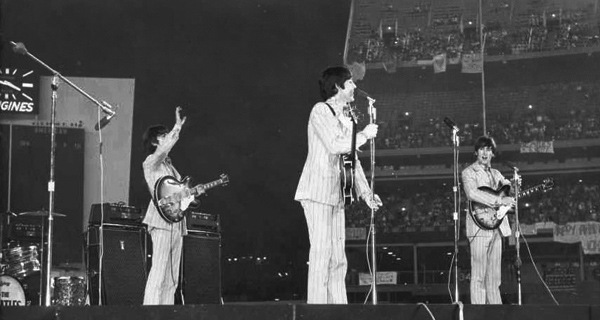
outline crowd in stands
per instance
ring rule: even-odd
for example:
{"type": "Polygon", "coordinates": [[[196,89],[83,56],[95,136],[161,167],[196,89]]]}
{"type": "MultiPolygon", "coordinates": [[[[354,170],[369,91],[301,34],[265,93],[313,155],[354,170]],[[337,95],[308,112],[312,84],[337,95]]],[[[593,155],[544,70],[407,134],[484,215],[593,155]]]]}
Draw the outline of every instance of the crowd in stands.
{"type": "MultiPolygon", "coordinates": [[[[451,185],[439,185],[439,187],[432,187],[426,191],[415,191],[411,188],[403,188],[382,198],[384,205],[376,214],[376,227],[378,233],[397,233],[423,231],[433,231],[438,227],[453,228],[452,212],[454,211],[454,200],[451,185]]],[[[533,224],[539,222],[552,222],[558,224],[581,221],[600,221],[599,211],[600,205],[600,185],[589,183],[571,182],[565,184],[557,183],[552,190],[525,198],[520,203],[520,214],[521,224],[533,224]]],[[[365,205],[357,202],[346,209],[346,227],[351,228],[359,228],[368,227],[370,220],[370,209],[365,205]]],[[[462,192],[461,199],[461,211],[467,208],[466,198],[462,192]]],[[[525,188],[527,183],[523,182],[525,188]]]]}
{"type": "MultiPolygon", "coordinates": [[[[490,116],[487,122],[487,133],[493,137],[498,144],[507,144],[526,143],[534,140],[539,141],[567,140],[600,138],[600,109],[596,108],[573,110],[559,116],[538,111],[539,110],[507,116],[490,116]]],[[[380,126],[381,138],[377,140],[377,147],[381,149],[397,149],[452,146],[452,131],[448,129],[441,118],[434,118],[424,123],[415,124],[408,116],[391,114],[396,117],[380,126]]],[[[459,130],[460,145],[471,145],[475,139],[483,134],[483,125],[479,123],[458,124],[459,130]]]]}
{"type": "Polygon", "coordinates": [[[600,221],[598,210],[600,207],[600,185],[594,184],[575,183],[570,185],[563,185],[557,184],[553,188],[547,195],[535,197],[530,201],[525,201],[525,206],[520,210],[524,214],[520,215],[521,223],[530,224],[541,222],[553,222],[557,224],[564,224],[568,222],[585,221],[600,221]]]}
{"type": "MultiPolygon", "coordinates": [[[[432,60],[435,55],[445,54],[449,58],[459,57],[463,53],[481,52],[481,42],[476,19],[470,19],[459,13],[454,13],[445,19],[433,18],[431,22],[409,28],[405,27],[400,28],[388,18],[387,25],[382,21],[379,25],[371,26],[365,21],[361,21],[359,12],[353,28],[350,41],[349,59],[353,61],[373,63],[390,61],[407,62],[422,60],[432,60]],[[370,29],[370,34],[364,34],[366,29],[370,29]]],[[[528,52],[567,50],[574,48],[600,46],[600,30],[597,18],[586,8],[546,12],[544,8],[536,12],[521,15],[517,18],[509,18],[509,14],[493,16],[483,15],[489,17],[484,23],[484,51],[487,56],[502,55],[516,55],[528,52]]],[[[398,14],[397,21],[403,21],[402,14],[398,14]]]]}

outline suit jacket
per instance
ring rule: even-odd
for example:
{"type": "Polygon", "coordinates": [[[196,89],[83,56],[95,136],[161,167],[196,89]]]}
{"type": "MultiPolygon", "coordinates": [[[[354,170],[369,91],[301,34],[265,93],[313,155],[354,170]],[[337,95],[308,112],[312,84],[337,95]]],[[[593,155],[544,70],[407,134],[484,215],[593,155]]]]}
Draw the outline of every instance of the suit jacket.
{"type": "MultiPolygon", "coordinates": [[[[352,130],[351,119],[343,113],[342,107],[332,106],[334,113],[325,102],[318,102],[313,108],[310,115],[307,131],[308,137],[308,153],[295,195],[295,201],[309,200],[330,205],[339,205],[343,204],[341,189],[341,172],[340,163],[341,155],[349,153],[351,148],[352,130]]],[[[359,197],[367,199],[373,196],[359,160],[356,158],[355,175],[355,189],[359,197]]],[[[366,143],[367,139],[361,134],[357,134],[356,145],[358,147],[366,143]]]]}
{"type": "MultiPolygon", "coordinates": [[[[493,207],[500,199],[500,197],[477,189],[482,186],[487,186],[495,190],[500,186],[512,183],[504,177],[498,170],[491,168],[490,167],[488,172],[484,167],[480,165],[476,162],[462,171],[462,178],[463,186],[467,197],[469,201],[475,201],[488,206],[493,207]]],[[[466,232],[468,238],[477,235],[490,234],[492,233],[482,233],[472,220],[471,215],[467,219],[466,232]]],[[[499,227],[501,234],[506,237],[512,233],[510,227],[507,216],[504,218],[499,227]]]]}
{"type": "MultiPolygon", "coordinates": [[[[155,183],[162,177],[168,175],[173,176],[178,179],[181,179],[181,176],[172,164],[168,155],[172,148],[178,140],[181,127],[176,125],[165,137],[165,143],[158,147],[153,154],[147,156],[143,164],[144,174],[147,185],[151,195],[153,195],[155,183]]],[[[152,200],[150,200],[146,214],[143,220],[144,224],[148,225],[149,229],[156,228],[170,230],[170,228],[181,228],[183,235],[187,234],[185,218],[181,221],[176,223],[170,223],[164,220],[160,215],[152,200]]]]}

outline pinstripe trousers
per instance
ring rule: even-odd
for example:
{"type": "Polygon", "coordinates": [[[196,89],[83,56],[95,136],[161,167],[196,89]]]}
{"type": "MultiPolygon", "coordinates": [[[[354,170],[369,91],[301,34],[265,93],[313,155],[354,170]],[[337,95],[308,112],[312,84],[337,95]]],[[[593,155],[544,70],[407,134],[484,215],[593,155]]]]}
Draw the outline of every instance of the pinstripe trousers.
{"type": "Polygon", "coordinates": [[[345,253],[345,215],[343,205],[334,206],[307,200],[301,200],[303,206],[308,228],[310,242],[307,304],[347,304],[347,298],[345,280],[347,269],[347,261],[345,253]]]}
{"type": "Polygon", "coordinates": [[[148,229],[152,239],[152,265],[146,284],[143,305],[170,305],[174,304],[174,295],[178,284],[181,254],[182,250],[182,235],[180,226],[175,224],[169,229],[154,228],[148,229]]]}
{"type": "Polygon", "coordinates": [[[471,262],[470,296],[472,304],[502,304],[500,292],[501,274],[502,238],[499,229],[491,230],[480,229],[476,226],[471,217],[467,215],[466,224],[467,234],[473,234],[473,236],[467,236],[470,242],[471,262]]]}

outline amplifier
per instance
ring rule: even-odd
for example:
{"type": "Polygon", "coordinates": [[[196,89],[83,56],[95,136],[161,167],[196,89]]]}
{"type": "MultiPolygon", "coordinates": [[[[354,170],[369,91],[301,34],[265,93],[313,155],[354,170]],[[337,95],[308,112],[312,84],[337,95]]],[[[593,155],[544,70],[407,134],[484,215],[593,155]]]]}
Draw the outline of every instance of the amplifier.
{"type": "Polygon", "coordinates": [[[34,217],[27,217],[19,216],[12,219],[10,226],[8,230],[8,238],[12,240],[23,241],[31,240],[36,239],[38,242],[42,237],[42,232],[43,228],[44,218],[34,217]]]}
{"type": "Polygon", "coordinates": [[[200,231],[212,233],[220,233],[220,222],[219,215],[215,214],[202,213],[198,212],[190,212],[187,216],[186,220],[187,222],[187,229],[194,231],[200,231]]]}
{"type": "Polygon", "coordinates": [[[122,225],[140,225],[144,217],[140,208],[125,205],[124,203],[105,203],[103,204],[92,204],[89,222],[90,225],[99,225],[102,223],[110,223],[122,225]],[[104,208],[104,218],[102,222],[102,215],[101,208],[104,208]]]}

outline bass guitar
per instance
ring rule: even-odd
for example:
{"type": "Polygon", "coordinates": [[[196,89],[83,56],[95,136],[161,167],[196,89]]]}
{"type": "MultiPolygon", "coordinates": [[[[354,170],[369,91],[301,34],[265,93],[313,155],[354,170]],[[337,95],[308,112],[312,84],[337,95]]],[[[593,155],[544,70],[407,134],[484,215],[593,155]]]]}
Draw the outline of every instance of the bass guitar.
{"type": "MultiPolygon", "coordinates": [[[[501,206],[494,208],[485,205],[474,201],[470,201],[470,209],[469,211],[476,225],[482,229],[489,230],[493,230],[499,227],[507,213],[513,206],[501,206]]],[[[543,183],[518,193],[517,198],[525,197],[537,192],[550,190],[554,187],[554,182],[552,178],[545,178],[543,183]]],[[[509,195],[510,185],[505,185],[495,190],[486,186],[479,187],[478,189],[487,193],[490,194],[503,197],[509,195]]]]}
{"type": "Polygon", "coordinates": [[[340,157],[340,170],[341,186],[342,196],[344,200],[344,205],[349,205],[353,203],[355,199],[354,183],[356,148],[356,122],[355,115],[349,107],[348,109],[348,116],[350,117],[352,124],[352,129],[351,148],[349,153],[345,154],[340,157]]]}
{"type": "Polygon", "coordinates": [[[182,220],[190,209],[190,205],[194,202],[195,197],[207,190],[215,187],[225,185],[229,183],[229,177],[225,174],[221,174],[219,179],[205,184],[199,184],[190,188],[190,178],[186,177],[181,182],[172,176],[165,176],[159,179],[155,184],[153,196],[153,201],[161,217],[166,221],[170,223],[178,222],[182,220]]]}

